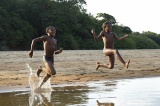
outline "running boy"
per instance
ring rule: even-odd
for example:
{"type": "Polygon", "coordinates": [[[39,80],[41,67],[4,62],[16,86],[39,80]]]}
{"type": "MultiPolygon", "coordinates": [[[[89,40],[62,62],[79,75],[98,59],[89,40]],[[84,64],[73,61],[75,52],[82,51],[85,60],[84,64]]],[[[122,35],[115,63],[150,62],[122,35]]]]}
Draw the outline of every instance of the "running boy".
{"type": "Polygon", "coordinates": [[[46,74],[46,76],[44,76],[43,81],[40,85],[39,88],[41,88],[41,87],[51,76],[56,74],[56,71],[54,67],[54,54],[58,54],[62,52],[63,49],[61,48],[58,50],[56,50],[56,47],[57,43],[56,39],[54,39],[56,33],[56,29],[52,26],[48,26],[46,29],[46,31],[47,35],[46,35],[33,39],[31,45],[31,49],[29,53],[29,57],[32,58],[33,54],[33,52],[36,42],[38,42],[43,41],[44,53],[43,60],[46,67],[44,68],[40,67],[42,66],[38,67],[37,74],[38,78],[40,74],[43,70],[46,74]]]}
{"type": "Polygon", "coordinates": [[[102,26],[103,29],[98,36],[96,36],[94,28],[93,30],[92,28],[91,32],[96,42],[97,41],[101,38],[103,39],[104,46],[103,53],[107,56],[109,57],[109,65],[103,64],[99,63],[101,62],[97,62],[96,66],[97,65],[96,69],[97,71],[99,67],[103,67],[111,69],[114,68],[115,56],[116,55],[121,63],[123,64],[125,68],[128,68],[129,66],[130,60],[127,61],[129,62],[125,62],[119,53],[119,51],[115,49],[114,48],[114,39],[121,40],[126,39],[124,38],[128,38],[128,37],[127,33],[124,37],[119,37],[113,32],[112,31],[112,24],[109,22],[104,22],[102,26]]]}

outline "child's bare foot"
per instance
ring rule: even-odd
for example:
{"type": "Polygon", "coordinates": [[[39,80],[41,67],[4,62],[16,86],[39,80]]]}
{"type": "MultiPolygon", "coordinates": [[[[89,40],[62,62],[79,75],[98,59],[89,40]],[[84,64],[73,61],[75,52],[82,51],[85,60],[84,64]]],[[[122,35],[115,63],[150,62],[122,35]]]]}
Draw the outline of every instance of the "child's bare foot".
{"type": "Polygon", "coordinates": [[[37,72],[37,76],[39,77],[41,72],[43,71],[41,66],[39,66],[37,72]]]}
{"type": "Polygon", "coordinates": [[[100,64],[102,63],[98,62],[96,64],[97,68],[96,66],[96,72],[100,66],[100,64]]]}
{"type": "Polygon", "coordinates": [[[125,63],[125,68],[128,68],[129,66],[130,60],[127,60],[129,61],[125,63]]]}

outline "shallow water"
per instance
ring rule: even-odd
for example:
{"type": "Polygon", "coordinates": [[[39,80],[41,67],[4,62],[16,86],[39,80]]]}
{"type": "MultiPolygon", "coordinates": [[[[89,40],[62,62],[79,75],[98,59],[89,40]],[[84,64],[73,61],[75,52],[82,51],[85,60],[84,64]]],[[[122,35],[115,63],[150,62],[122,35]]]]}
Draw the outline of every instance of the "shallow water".
{"type": "Polygon", "coordinates": [[[160,97],[160,77],[156,77],[158,78],[148,78],[130,79],[120,80],[108,81],[104,81],[92,82],[85,84],[80,84],[60,85],[53,85],[52,87],[53,91],[50,90],[46,91],[40,91],[34,92],[30,90],[22,91],[16,91],[12,92],[0,93],[0,106],[97,106],[97,100],[100,102],[105,103],[110,102],[114,103],[115,106],[160,106],[160,101],[159,103],[160,97]]]}

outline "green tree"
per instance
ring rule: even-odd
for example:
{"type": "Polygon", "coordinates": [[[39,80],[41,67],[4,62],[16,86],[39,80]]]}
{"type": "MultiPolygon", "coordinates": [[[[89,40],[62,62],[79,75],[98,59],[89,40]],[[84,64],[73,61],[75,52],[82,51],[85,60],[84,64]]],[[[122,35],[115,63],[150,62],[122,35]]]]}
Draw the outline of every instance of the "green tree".
{"type": "Polygon", "coordinates": [[[147,31],[149,32],[143,32],[142,35],[147,37],[151,39],[159,45],[160,45],[160,35],[157,34],[153,32],[147,31]]]}
{"type": "Polygon", "coordinates": [[[107,21],[113,22],[111,23],[113,24],[117,23],[115,18],[111,15],[104,13],[98,13],[96,17],[97,18],[101,20],[102,22],[107,21]]]}
{"type": "Polygon", "coordinates": [[[6,11],[6,10],[1,7],[0,8],[0,15],[1,13],[0,18],[0,46],[1,44],[0,50],[10,50],[8,49],[12,50],[19,49],[25,50],[27,48],[28,44],[28,40],[31,40],[31,37],[29,36],[33,35],[34,31],[33,32],[33,27],[27,22],[21,19],[21,18],[18,14],[11,12],[11,13],[6,11]]]}
{"type": "Polygon", "coordinates": [[[136,45],[136,49],[158,49],[159,47],[159,45],[155,42],[147,37],[145,36],[132,34],[134,35],[130,36],[130,38],[134,41],[136,45]]]}

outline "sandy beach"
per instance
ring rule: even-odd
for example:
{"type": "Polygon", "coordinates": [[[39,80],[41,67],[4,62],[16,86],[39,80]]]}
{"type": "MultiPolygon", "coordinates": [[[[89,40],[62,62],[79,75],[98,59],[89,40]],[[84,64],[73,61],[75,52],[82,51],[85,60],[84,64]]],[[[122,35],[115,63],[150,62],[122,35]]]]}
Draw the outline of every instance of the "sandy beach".
{"type": "MultiPolygon", "coordinates": [[[[125,61],[131,60],[131,62],[128,69],[125,69],[120,61],[116,58],[115,62],[115,66],[114,69],[110,69],[102,68],[100,67],[98,71],[96,71],[96,62],[106,63],[107,65],[108,61],[108,57],[103,54],[101,50],[64,50],[62,54],[55,55],[55,68],[57,72],[57,74],[56,75],[51,77],[51,84],[53,85],[62,84],[81,83],[85,83],[91,81],[107,80],[135,78],[150,77],[156,77],[160,76],[160,50],[158,49],[152,49],[150,50],[119,50],[120,54],[121,54],[125,61]]],[[[38,66],[40,66],[44,67],[43,60],[42,62],[43,51],[34,51],[34,53],[33,58],[29,58],[28,55],[28,51],[1,51],[0,54],[0,85],[0,90],[4,89],[25,88],[29,88],[28,78],[29,74],[29,69],[25,66],[27,62],[35,73],[36,71],[38,66]]],[[[42,77],[46,74],[42,73],[41,76],[42,77]]]]}

